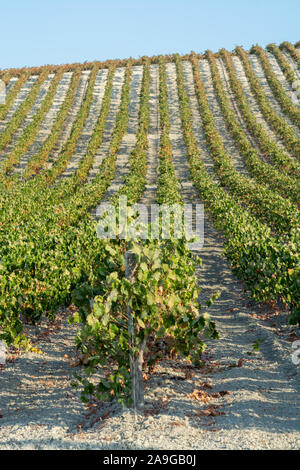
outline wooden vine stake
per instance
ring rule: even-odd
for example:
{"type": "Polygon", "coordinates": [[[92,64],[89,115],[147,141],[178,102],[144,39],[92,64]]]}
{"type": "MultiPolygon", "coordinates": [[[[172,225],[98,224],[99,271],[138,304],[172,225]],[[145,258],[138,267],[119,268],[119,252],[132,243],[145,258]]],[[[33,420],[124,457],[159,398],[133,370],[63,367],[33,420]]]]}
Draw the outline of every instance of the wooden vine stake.
{"type": "MultiPolygon", "coordinates": [[[[145,340],[139,345],[138,353],[134,353],[132,349],[136,347],[135,334],[137,330],[137,326],[130,306],[127,306],[128,322],[128,329],[130,341],[130,368],[132,383],[132,387],[131,394],[133,402],[133,407],[136,411],[138,409],[140,410],[144,408],[144,397],[143,374],[142,370],[144,358],[145,340]]],[[[134,277],[134,272],[136,268],[136,255],[131,251],[127,251],[125,254],[125,275],[128,280],[132,281],[134,277]]]]}

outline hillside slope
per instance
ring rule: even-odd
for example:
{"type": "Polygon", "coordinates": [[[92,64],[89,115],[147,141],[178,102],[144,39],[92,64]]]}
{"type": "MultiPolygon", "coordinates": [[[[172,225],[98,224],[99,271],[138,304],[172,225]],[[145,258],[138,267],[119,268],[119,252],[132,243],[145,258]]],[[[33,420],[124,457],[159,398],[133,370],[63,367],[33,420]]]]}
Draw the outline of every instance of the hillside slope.
{"type": "Polygon", "coordinates": [[[287,42],[278,47],[272,43],[264,50],[255,45],[248,53],[239,47],[232,53],[222,49],[216,54],[211,53],[147,58],[32,68],[3,70],[0,75],[7,88],[6,103],[0,107],[0,248],[1,269],[0,331],[8,342],[22,334],[21,327],[45,354],[26,353],[18,354],[11,348],[8,362],[0,371],[0,448],[118,448],[125,449],[274,448],[300,448],[300,395],[299,366],[292,362],[292,343],[298,336],[297,327],[289,324],[290,316],[299,321],[300,284],[299,185],[300,163],[300,102],[295,91],[300,74],[300,49],[287,42]],[[73,362],[75,329],[66,324],[66,317],[73,309],[70,295],[74,287],[88,279],[95,259],[94,248],[97,244],[91,217],[102,200],[108,202],[119,195],[127,195],[129,204],[142,203],[149,207],[156,202],[173,203],[178,194],[184,204],[204,204],[204,246],[195,253],[200,259],[198,270],[202,304],[219,289],[222,294],[208,310],[222,336],[218,342],[209,341],[205,367],[188,372],[188,364],[182,361],[166,361],[157,367],[147,383],[146,396],[147,414],[136,417],[130,411],[104,405],[97,410],[83,408],[78,393],[71,388],[72,373],[81,368],[73,362]],[[163,143],[161,137],[165,131],[170,139],[167,179],[163,178],[163,143]],[[23,321],[27,318],[43,319],[34,328],[23,321]],[[215,394],[210,402],[204,398],[211,385],[215,394]],[[58,312],[54,325],[46,318],[58,312]],[[166,90],[167,104],[163,109],[162,98],[166,90]]]}

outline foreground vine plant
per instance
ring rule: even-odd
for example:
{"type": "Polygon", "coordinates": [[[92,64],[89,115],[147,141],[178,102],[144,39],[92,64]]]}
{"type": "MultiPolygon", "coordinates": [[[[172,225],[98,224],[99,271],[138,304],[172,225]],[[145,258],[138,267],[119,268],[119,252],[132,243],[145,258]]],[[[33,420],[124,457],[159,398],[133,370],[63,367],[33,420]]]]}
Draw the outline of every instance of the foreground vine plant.
{"type": "MultiPolygon", "coordinates": [[[[219,337],[214,323],[209,318],[207,314],[199,315],[198,299],[201,289],[198,284],[193,256],[187,248],[184,240],[138,240],[126,241],[118,240],[104,242],[106,256],[101,266],[101,275],[93,286],[85,285],[73,292],[73,301],[80,309],[69,322],[77,322],[83,325],[76,340],[86,372],[85,377],[76,373],[75,387],[84,386],[81,395],[83,401],[87,402],[92,396],[102,401],[116,399],[121,403],[132,404],[132,378],[130,372],[130,354],[136,356],[142,353],[142,360],[145,372],[165,355],[179,355],[196,365],[200,365],[202,353],[206,346],[204,342],[205,338],[217,339],[219,337]],[[136,268],[132,280],[125,278],[125,253],[129,248],[136,256],[136,268]],[[128,332],[128,308],[130,308],[135,325],[133,342],[128,332]],[[97,384],[89,380],[90,376],[100,370],[102,376],[97,384]],[[163,341],[164,350],[160,347],[163,341]]],[[[207,305],[211,304],[216,296],[212,296],[207,305]]]]}

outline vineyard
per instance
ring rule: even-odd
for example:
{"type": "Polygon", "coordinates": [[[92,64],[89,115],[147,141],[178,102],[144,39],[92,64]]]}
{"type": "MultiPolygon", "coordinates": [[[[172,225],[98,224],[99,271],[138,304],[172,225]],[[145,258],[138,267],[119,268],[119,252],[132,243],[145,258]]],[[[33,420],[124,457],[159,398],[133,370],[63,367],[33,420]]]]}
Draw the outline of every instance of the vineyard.
{"type": "MultiPolygon", "coordinates": [[[[278,46],[270,44],[264,49],[257,45],[246,51],[241,47],[228,51],[196,53],[88,63],[1,70],[0,79],[6,84],[6,96],[0,110],[0,338],[8,348],[8,361],[0,370],[0,387],[5,391],[0,403],[0,428],[6,418],[9,427],[11,410],[16,414],[18,384],[13,374],[22,375],[22,356],[40,364],[36,379],[47,371],[43,340],[58,333],[60,342],[71,341],[61,356],[70,354],[73,361],[69,384],[75,371],[74,390],[89,407],[116,398],[124,404],[130,395],[128,316],[124,312],[132,311],[136,322],[135,341],[146,349],[144,369],[145,386],[155,381],[161,358],[174,366],[173,375],[184,369],[192,401],[201,402],[197,377],[201,381],[211,350],[215,355],[209,368],[221,367],[221,372],[219,396],[233,394],[245,362],[249,361],[246,373],[253,387],[256,376],[258,389],[272,389],[285,395],[278,404],[273,396],[265,400],[267,420],[278,432],[291,433],[294,445],[299,445],[299,369],[291,361],[291,345],[298,335],[300,320],[300,45],[284,42],[278,46]],[[103,201],[118,207],[120,196],[127,198],[128,206],[204,204],[204,246],[191,252],[183,240],[157,241],[147,240],[142,245],[120,240],[102,240],[97,235],[97,208],[103,201]],[[126,276],[125,253],[132,249],[138,261],[135,281],[131,283],[126,276]],[[106,372],[96,383],[90,377],[98,374],[102,366],[106,372]]],[[[204,410],[189,419],[224,419],[221,405],[208,406],[203,398],[204,410]]],[[[28,407],[33,388],[24,390],[28,407]]],[[[158,413],[168,406],[161,397],[158,413]]],[[[37,408],[31,412],[40,421],[37,408]]],[[[42,393],[37,384],[34,394],[42,393]]],[[[66,404],[69,415],[73,408],[66,404]]]]}

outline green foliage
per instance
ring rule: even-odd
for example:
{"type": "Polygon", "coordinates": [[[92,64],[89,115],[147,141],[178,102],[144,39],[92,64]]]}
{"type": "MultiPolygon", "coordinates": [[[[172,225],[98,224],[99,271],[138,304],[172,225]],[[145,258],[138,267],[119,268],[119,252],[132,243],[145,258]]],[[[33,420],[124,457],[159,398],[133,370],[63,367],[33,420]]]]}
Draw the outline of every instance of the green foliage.
{"type": "MultiPolygon", "coordinates": [[[[130,170],[119,193],[127,195],[130,203],[138,202],[145,186],[149,122],[149,59],[142,58],[137,61],[115,61],[104,64],[95,63],[67,66],[63,70],[73,70],[73,75],[66,99],[56,117],[50,134],[37,154],[32,158],[24,172],[25,181],[18,181],[15,176],[0,175],[0,338],[25,347],[26,339],[22,334],[23,322],[37,322],[43,314],[53,318],[61,305],[69,305],[73,295],[77,302],[82,302],[80,315],[84,315],[84,306],[87,298],[96,302],[98,315],[112,290],[117,289],[117,304],[112,301],[113,311],[120,312],[115,305],[123,303],[126,284],[123,267],[124,249],[122,245],[111,245],[115,258],[109,252],[105,243],[97,238],[94,224],[88,212],[101,201],[115,174],[115,163],[121,142],[127,127],[132,63],[145,65],[140,100],[139,126],[136,145],[130,156],[130,170]],[[57,180],[70,161],[90,109],[97,71],[101,65],[109,67],[107,84],[98,120],[86,154],[77,170],[69,180],[57,180]],[[114,69],[119,65],[126,66],[125,80],[122,89],[121,102],[109,151],[100,168],[97,176],[91,183],[85,180],[102,139],[104,125],[109,107],[114,69]],[[74,100],[83,66],[92,69],[81,109],[74,122],[70,136],[52,170],[37,174],[43,171],[65,125],[74,100]],[[111,272],[122,273],[117,279],[108,280],[111,272]]],[[[255,300],[281,299],[291,307],[295,323],[300,318],[299,295],[299,245],[298,212],[275,195],[262,189],[250,199],[250,190],[259,188],[248,184],[233,173],[224,154],[219,151],[217,135],[210,123],[196,64],[198,56],[192,56],[196,91],[203,114],[207,137],[211,133],[211,151],[216,157],[216,167],[230,193],[214,182],[204,169],[193,134],[189,104],[185,93],[179,60],[177,64],[181,116],[191,175],[202,199],[213,218],[216,227],[223,232],[225,239],[225,252],[236,274],[246,282],[255,300]]],[[[162,203],[181,202],[178,180],[175,175],[169,136],[169,116],[164,57],[152,59],[160,68],[160,131],[158,201],[162,203]]],[[[14,115],[0,138],[0,145],[3,151],[36,99],[42,84],[50,72],[57,71],[49,66],[39,69],[39,77],[25,100],[14,115]]],[[[264,185],[270,175],[270,187],[281,193],[287,178],[299,176],[299,166],[281,155],[264,140],[265,150],[277,165],[288,174],[281,177],[273,171],[264,174],[264,185]]],[[[55,90],[55,80],[48,97],[16,153],[18,159],[34,137],[42,116],[47,110],[55,90]]],[[[296,141],[285,125],[279,129],[293,153],[297,151],[296,141]]],[[[29,72],[23,71],[10,93],[9,105],[5,109],[5,114],[29,72]]],[[[142,297],[149,310],[157,308],[155,297],[150,289],[144,297],[140,291],[133,294],[142,297]]],[[[141,261],[140,269],[146,268],[151,271],[150,263],[141,261]]],[[[167,244],[159,247],[165,255],[171,249],[167,244]]],[[[148,326],[144,319],[139,317],[139,327],[148,326]]],[[[141,275],[141,285],[146,285],[149,280],[141,275]]],[[[263,167],[258,167],[254,169],[256,178],[263,167]]],[[[183,249],[178,242],[174,242],[175,250],[183,249]]],[[[194,281],[192,272],[191,279],[182,280],[187,284],[194,281]]],[[[90,305],[85,312],[86,317],[91,314],[90,305]]],[[[11,159],[9,166],[14,165],[17,160],[11,159]]],[[[187,272],[182,264],[180,273],[187,272]]],[[[287,185],[287,192],[292,192],[291,186],[287,185]]],[[[245,143],[240,135],[240,146],[245,143]]],[[[169,271],[174,270],[166,261],[169,271]]],[[[93,314],[88,320],[93,323],[93,314]]],[[[289,197],[296,201],[295,195],[289,197]]],[[[117,377],[116,387],[120,385],[117,377]]]]}
{"type": "Polygon", "coordinates": [[[46,114],[49,110],[54,99],[57,88],[59,83],[63,76],[64,72],[64,68],[61,68],[55,75],[51,82],[48,92],[41,105],[35,114],[32,120],[24,129],[17,143],[12,150],[6,157],[1,166],[1,170],[4,174],[8,174],[12,170],[13,166],[17,165],[21,157],[26,151],[33,142],[39,130],[39,127],[42,121],[46,114]]]}
{"type": "MultiPolygon", "coordinates": [[[[21,89],[24,84],[25,84],[29,77],[29,73],[28,72],[24,72],[18,79],[10,91],[8,92],[5,100],[5,104],[1,105],[0,106],[0,120],[6,119],[5,118],[11,106],[21,89]]],[[[8,82],[11,77],[11,76],[10,72],[6,77],[1,77],[2,80],[6,83],[8,82]]]]}
{"type": "Polygon", "coordinates": [[[179,183],[176,177],[172,159],[172,148],[169,136],[170,123],[169,118],[168,96],[166,71],[164,58],[160,56],[159,65],[159,102],[160,124],[160,146],[159,151],[158,186],[156,200],[159,204],[167,203],[171,204],[180,203],[182,202],[180,193],[179,192],[179,183]]]}
{"type": "Polygon", "coordinates": [[[81,65],[76,67],[72,75],[72,77],[65,99],[57,114],[52,127],[51,132],[43,144],[41,148],[30,160],[23,173],[23,178],[26,179],[38,174],[44,166],[48,159],[51,151],[57,141],[62,129],[66,124],[66,119],[71,106],[74,100],[80,79],[83,65],[81,65]]]}
{"type": "Polygon", "coordinates": [[[38,77],[29,92],[26,98],[20,105],[11,118],[8,123],[4,131],[1,132],[0,137],[0,150],[4,150],[8,144],[11,140],[14,134],[20,125],[37,98],[38,94],[43,83],[47,78],[50,71],[46,68],[38,77]]]}
{"type": "MultiPolygon", "coordinates": [[[[265,186],[239,173],[235,168],[232,162],[230,155],[226,152],[221,136],[215,127],[213,116],[208,104],[203,84],[199,76],[198,83],[199,99],[199,104],[205,136],[215,164],[215,169],[220,178],[221,184],[227,188],[235,199],[241,204],[248,206],[252,213],[265,222],[278,232],[283,234],[287,233],[299,224],[299,214],[296,206],[265,186]]],[[[207,53],[212,68],[214,85],[218,91],[218,96],[221,102],[221,106],[224,112],[228,111],[227,103],[221,89],[217,68],[212,53],[207,53]]],[[[232,131],[235,131],[235,137],[238,138],[236,132],[240,133],[238,128],[233,129],[235,121],[232,111],[227,123],[232,131]]]]}
{"type": "Polygon", "coordinates": [[[298,46],[294,47],[290,42],[287,41],[285,41],[279,45],[280,49],[283,50],[287,51],[296,62],[298,65],[299,68],[300,66],[300,56],[299,51],[295,48],[298,46]]]}
{"type": "Polygon", "coordinates": [[[259,338],[252,346],[254,351],[259,351],[260,349],[260,345],[262,342],[261,338],[260,340],[259,338]]]}
{"type": "Polygon", "coordinates": [[[258,56],[264,71],[267,80],[284,113],[288,116],[295,125],[299,127],[300,125],[300,110],[291,100],[287,95],[284,90],[280,82],[277,78],[270,65],[266,55],[264,51],[261,47],[256,45],[251,48],[250,53],[256,54],[258,56]]]}
{"type": "Polygon", "coordinates": [[[289,83],[292,84],[297,78],[296,74],[294,73],[285,57],[279,48],[273,43],[266,45],[266,49],[271,53],[273,53],[277,60],[279,64],[281,69],[289,83]]]}
{"type": "Polygon", "coordinates": [[[130,376],[129,353],[137,354],[137,350],[130,347],[131,342],[128,333],[128,309],[130,308],[135,326],[134,340],[135,348],[146,339],[146,348],[144,354],[145,366],[151,366],[163,356],[159,346],[162,340],[167,346],[167,353],[180,355],[197,364],[205,347],[204,338],[219,338],[215,326],[206,314],[200,316],[198,298],[201,290],[198,283],[192,254],[187,248],[184,240],[146,241],[123,241],[117,240],[104,243],[107,255],[101,262],[101,275],[93,285],[84,284],[73,292],[73,301],[79,308],[79,313],[71,320],[83,324],[76,341],[77,345],[84,357],[86,377],[77,375],[78,382],[83,386],[82,399],[86,401],[89,395],[95,395],[99,400],[117,399],[122,402],[130,403],[131,378],[130,376]],[[132,281],[125,277],[125,252],[128,248],[135,254],[136,267],[132,281]],[[89,381],[88,377],[105,366],[106,372],[97,385],[89,381]]]}
{"type": "MultiPolygon", "coordinates": [[[[181,62],[178,55],[176,60],[177,70],[177,81],[183,134],[186,145],[190,171],[194,184],[207,208],[211,214],[216,228],[222,231],[225,238],[224,253],[229,260],[235,274],[246,283],[254,299],[261,301],[280,299],[291,307],[292,311],[291,322],[299,321],[300,307],[300,237],[299,226],[294,226],[288,234],[274,237],[269,228],[255,217],[245,208],[232,198],[230,194],[213,181],[205,169],[203,165],[193,132],[189,102],[184,85],[181,62]]],[[[202,117],[205,127],[205,135],[212,149],[214,144],[218,139],[209,113],[204,89],[199,70],[198,59],[193,53],[191,59],[193,69],[195,88],[202,117]]]]}
{"type": "Polygon", "coordinates": [[[261,124],[257,122],[256,118],[252,113],[239,81],[236,76],[230,55],[224,48],[220,52],[221,58],[223,59],[227,69],[230,85],[235,95],[237,103],[250,131],[258,142],[260,146],[264,156],[276,165],[278,169],[269,164],[262,161],[261,157],[249,141],[245,132],[235,116],[222,85],[217,67],[213,56],[208,50],[207,55],[211,66],[213,82],[228,130],[233,136],[250,174],[259,182],[268,185],[282,196],[287,197],[297,203],[300,199],[300,184],[296,177],[300,175],[300,167],[298,163],[284,152],[271,140],[261,124]]]}
{"type": "Polygon", "coordinates": [[[264,117],[273,129],[276,134],[282,139],[288,149],[296,158],[300,159],[300,143],[292,127],[287,124],[285,120],[278,116],[270,104],[262,88],[261,88],[259,80],[256,76],[251,66],[246,53],[241,47],[236,47],[235,50],[242,62],[253,93],[257,100],[261,111],[264,117]]]}

